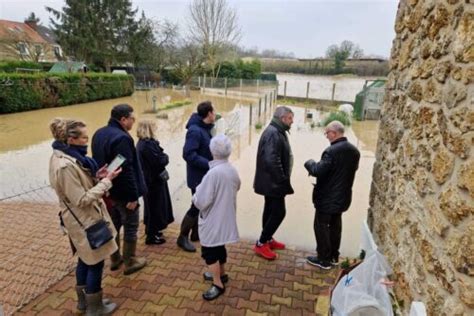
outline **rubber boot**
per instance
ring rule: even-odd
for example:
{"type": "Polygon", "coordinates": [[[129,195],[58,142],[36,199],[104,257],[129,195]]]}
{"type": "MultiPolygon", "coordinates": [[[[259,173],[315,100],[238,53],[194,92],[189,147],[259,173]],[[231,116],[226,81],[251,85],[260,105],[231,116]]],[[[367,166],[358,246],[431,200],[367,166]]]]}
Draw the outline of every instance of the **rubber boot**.
{"type": "Polygon", "coordinates": [[[200,240],[199,238],[198,225],[198,217],[196,217],[195,222],[192,228],[191,233],[190,239],[192,242],[196,242],[200,240]]]}
{"type": "Polygon", "coordinates": [[[118,306],[114,303],[104,304],[103,303],[102,297],[104,292],[100,291],[99,292],[91,294],[85,294],[86,304],[86,316],[92,316],[107,315],[112,313],[117,307],[118,306]]]}
{"type": "Polygon", "coordinates": [[[188,252],[196,252],[196,249],[194,245],[190,242],[188,238],[190,230],[192,229],[197,218],[198,217],[194,218],[186,214],[181,223],[180,235],[178,236],[177,243],[179,247],[188,252]]]}
{"type": "Polygon", "coordinates": [[[123,262],[123,259],[120,252],[120,236],[118,232],[117,235],[115,239],[116,242],[118,247],[118,250],[110,256],[111,263],[110,268],[111,271],[115,271],[119,269],[121,266],[123,262]]]}
{"type": "MultiPolygon", "coordinates": [[[[85,313],[86,311],[86,303],[85,290],[86,286],[78,286],[77,284],[76,288],[76,292],[78,300],[77,307],[78,312],[81,313],[85,313]]],[[[105,298],[102,299],[104,305],[110,304],[111,302],[109,299],[105,298]]]]}
{"type": "Polygon", "coordinates": [[[123,258],[125,266],[124,273],[124,275],[129,275],[140,270],[141,269],[146,266],[147,263],[145,258],[142,258],[136,257],[136,248],[137,242],[136,240],[134,241],[124,241],[123,252],[123,258]]]}

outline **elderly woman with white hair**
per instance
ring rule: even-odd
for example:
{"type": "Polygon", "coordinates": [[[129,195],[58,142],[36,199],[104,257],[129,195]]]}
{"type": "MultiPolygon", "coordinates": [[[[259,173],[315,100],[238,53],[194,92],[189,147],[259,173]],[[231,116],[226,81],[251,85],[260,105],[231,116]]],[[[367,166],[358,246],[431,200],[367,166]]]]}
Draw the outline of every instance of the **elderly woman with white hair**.
{"type": "Polygon", "coordinates": [[[203,298],[207,300],[211,300],[215,299],[225,292],[225,288],[224,283],[228,282],[228,277],[225,273],[225,265],[227,257],[226,244],[236,242],[239,240],[236,218],[236,198],[241,182],[237,170],[229,163],[228,159],[231,153],[231,141],[226,135],[219,135],[212,138],[210,145],[210,150],[213,156],[214,160],[209,162],[210,169],[204,177],[200,185],[196,188],[196,192],[193,197],[193,203],[200,210],[199,217],[199,232],[202,249],[202,256],[209,268],[210,272],[204,273],[204,280],[213,281],[212,286],[203,294],[203,298]]]}

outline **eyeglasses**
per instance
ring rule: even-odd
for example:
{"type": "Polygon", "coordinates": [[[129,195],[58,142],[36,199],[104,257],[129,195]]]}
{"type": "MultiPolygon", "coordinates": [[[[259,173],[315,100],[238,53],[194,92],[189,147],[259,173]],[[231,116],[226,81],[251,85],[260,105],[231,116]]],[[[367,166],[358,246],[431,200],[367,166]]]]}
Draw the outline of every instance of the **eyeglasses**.
{"type": "Polygon", "coordinates": [[[330,130],[326,131],[324,133],[325,137],[326,136],[330,133],[334,133],[334,131],[330,130]]]}

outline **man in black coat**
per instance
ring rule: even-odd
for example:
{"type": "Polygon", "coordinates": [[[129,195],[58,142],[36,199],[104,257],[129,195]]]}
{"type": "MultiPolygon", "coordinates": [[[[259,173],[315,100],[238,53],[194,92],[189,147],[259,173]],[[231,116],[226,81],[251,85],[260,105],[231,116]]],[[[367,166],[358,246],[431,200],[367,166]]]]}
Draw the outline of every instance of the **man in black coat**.
{"type": "Polygon", "coordinates": [[[351,203],[352,193],[352,188],[356,171],[358,168],[360,158],[360,154],[357,148],[348,142],[346,137],[344,137],[344,125],[338,121],[333,121],[326,126],[325,135],[331,144],[322,154],[321,160],[318,163],[311,159],[305,162],[304,166],[308,171],[310,175],[318,178],[313,191],[313,201],[316,211],[314,222],[314,229],[317,245],[317,256],[312,256],[306,258],[308,263],[324,269],[330,269],[333,264],[338,264],[342,227],[342,213],[348,209],[351,203]]]}
{"type": "Polygon", "coordinates": [[[135,117],[131,106],[127,104],[120,104],[113,107],[109,121],[107,126],[101,128],[94,135],[92,141],[92,147],[93,157],[100,165],[109,164],[119,153],[126,159],[122,166],[122,173],[113,180],[113,186],[110,191],[111,206],[109,210],[118,234],[116,240],[119,247],[119,250],[111,256],[111,270],[117,270],[123,261],[125,264],[124,274],[131,274],[143,268],[146,264],[146,259],[136,257],[136,252],[137,236],[139,221],[139,210],[138,199],[146,191],[146,187],[133,140],[129,133],[132,128],[135,121],[135,117]],[[124,230],[123,259],[120,254],[120,229],[123,225],[124,230]]]}
{"type": "Polygon", "coordinates": [[[294,192],[290,182],[291,173],[293,162],[293,158],[287,134],[293,122],[294,115],[291,109],[284,106],[276,108],[272,121],[262,134],[260,139],[257,153],[256,172],[254,182],[254,191],[258,194],[263,195],[265,199],[262,223],[262,233],[254,248],[255,253],[270,261],[278,257],[273,250],[286,248],[284,244],[276,241],[273,236],[282,222],[286,214],[285,196],[294,192]]]}
{"type": "MultiPolygon", "coordinates": [[[[183,151],[183,158],[186,162],[187,170],[187,184],[193,195],[196,189],[209,169],[209,161],[213,160],[209,147],[212,136],[211,131],[216,120],[216,116],[211,101],[206,101],[200,103],[197,107],[197,112],[192,114],[186,126],[187,131],[183,151]]],[[[191,240],[196,241],[199,239],[198,234],[198,222],[199,210],[191,203],[190,209],[187,212],[182,221],[179,235],[177,241],[178,246],[184,250],[190,252],[195,252],[196,248],[189,240],[189,234],[192,228],[191,240]]]]}

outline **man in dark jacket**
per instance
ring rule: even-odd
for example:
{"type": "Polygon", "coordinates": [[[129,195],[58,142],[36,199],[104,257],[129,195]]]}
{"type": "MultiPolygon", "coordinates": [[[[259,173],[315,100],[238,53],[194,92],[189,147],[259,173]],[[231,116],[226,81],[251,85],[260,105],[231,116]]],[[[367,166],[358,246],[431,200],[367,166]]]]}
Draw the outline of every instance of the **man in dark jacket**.
{"type": "Polygon", "coordinates": [[[285,248],[284,244],[276,241],[273,236],[282,222],[286,214],[285,196],[294,192],[290,182],[291,173],[293,162],[293,158],[287,134],[293,122],[294,115],[291,109],[284,106],[276,108],[272,121],[262,134],[259,143],[256,162],[256,172],[254,182],[254,191],[258,194],[263,195],[265,199],[262,223],[262,233],[253,250],[265,259],[272,260],[278,256],[272,250],[285,248]]]}
{"type": "Polygon", "coordinates": [[[352,188],[356,171],[358,168],[360,154],[357,148],[348,142],[346,137],[344,137],[344,125],[338,121],[333,121],[326,126],[325,134],[331,144],[322,154],[321,160],[318,163],[311,159],[304,164],[310,175],[318,178],[313,191],[313,201],[316,211],[314,223],[314,229],[317,245],[317,256],[312,256],[306,258],[308,263],[324,269],[330,269],[332,265],[338,263],[341,238],[342,224],[341,216],[349,207],[351,203],[352,193],[352,188]]]}
{"type": "MultiPolygon", "coordinates": [[[[186,126],[187,130],[183,152],[183,157],[187,164],[187,184],[193,195],[196,189],[209,169],[209,161],[213,160],[209,147],[211,138],[211,130],[214,126],[216,118],[213,107],[210,101],[201,102],[197,107],[197,113],[192,114],[186,126]]],[[[184,250],[190,252],[195,252],[196,248],[189,240],[189,232],[193,229],[191,240],[196,241],[199,239],[197,232],[199,210],[192,204],[184,217],[181,224],[180,234],[177,240],[177,245],[184,250]]]]}
{"type": "Polygon", "coordinates": [[[137,271],[146,265],[146,259],[136,257],[136,252],[137,236],[139,221],[139,210],[138,199],[145,192],[146,188],[142,172],[135,148],[133,139],[128,132],[132,129],[135,119],[132,106],[125,104],[120,104],[113,107],[108,125],[98,130],[94,135],[92,141],[92,147],[93,157],[100,165],[109,164],[119,153],[126,159],[122,166],[122,171],[120,175],[113,180],[113,186],[110,191],[111,206],[109,210],[118,234],[116,239],[119,250],[111,256],[111,270],[117,270],[120,266],[123,261],[125,265],[124,274],[128,275],[137,271]],[[124,227],[123,259],[120,253],[120,237],[119,233],[122,226],[124,227]]]}

